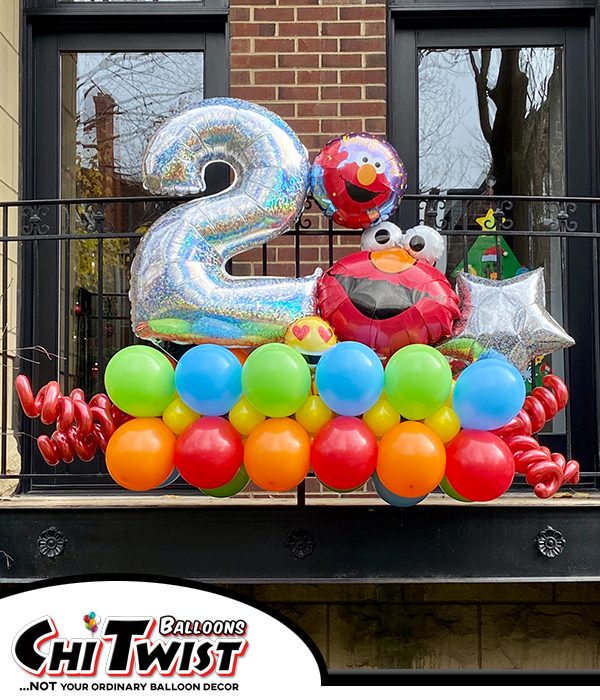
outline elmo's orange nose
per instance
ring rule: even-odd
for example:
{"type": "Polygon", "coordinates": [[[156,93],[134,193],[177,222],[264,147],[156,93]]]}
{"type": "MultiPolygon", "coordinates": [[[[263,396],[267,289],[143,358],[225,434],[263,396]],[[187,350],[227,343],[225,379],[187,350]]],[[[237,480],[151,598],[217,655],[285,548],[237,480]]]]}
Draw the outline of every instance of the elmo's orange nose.
{"type": "Polygon", "coordinates": [[[357,177],[359,184],[365,187],[371,185],[375,181],[377,174],[376,170],[374,166],[370,164],[365,164],[360,166],[357,173],[357,177]]]}
{"type": "Polygon", "coordinates": [[[416,262],[403,248],[394,249],[376,252],[371,252],[370,259],[377,268],[383,272],[390,273],[396,273],[401,272],[407,269],[416,262]]]}

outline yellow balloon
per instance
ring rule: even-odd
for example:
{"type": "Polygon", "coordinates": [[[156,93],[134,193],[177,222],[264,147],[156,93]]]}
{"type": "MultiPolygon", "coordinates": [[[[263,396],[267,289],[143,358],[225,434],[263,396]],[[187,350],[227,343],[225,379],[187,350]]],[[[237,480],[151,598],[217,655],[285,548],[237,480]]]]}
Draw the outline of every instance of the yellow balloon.
{"type": "Polygon", "coordinates": [[[400,415],[386,398],[380,398],[375,405],[363,414],[363,420],[378,438],[383,436],[389,430],[400,422],[400,415]]]}
{"type": "Polygon", "coordinates": [[[266,419],[265,415],[256,410],[244,396],[242,397],[229,412],[229,420],[233,427],[243,436],[247,436],[259,425],[266,419]]]}
{"type": "Polygon", "coordinates": [[[333,412],[326,405],[321,397],[316,395],[310,395],[302,406],[295,414],[296,421],[310,434],[314,434],[323,426],[333,418],[333,412]]]}
{"type": "Polygon", "coordinates": [[[425,419],[424,424],[436,433],[444,444],[449,442],[460,432],[460,422],[456,413],[450,407],[443,406],[425,419]]]}
{"type": "Polygon", "coordinates": [[[452,408],[452,399],[455,386],[456,382],[453,378],[452,382],[452,386],[450,392],[450,393],[447,399],[444,403],[443,406],[448,406],[446,407],[452,408]]]}
{"type": "Polygon", "coordinates": [[[179,435],[190,425],[199,419],[201,416],[188,407],[180,398],[176,397],[163,412],[162,417],[165,424],[175,435],[179,435]]]}

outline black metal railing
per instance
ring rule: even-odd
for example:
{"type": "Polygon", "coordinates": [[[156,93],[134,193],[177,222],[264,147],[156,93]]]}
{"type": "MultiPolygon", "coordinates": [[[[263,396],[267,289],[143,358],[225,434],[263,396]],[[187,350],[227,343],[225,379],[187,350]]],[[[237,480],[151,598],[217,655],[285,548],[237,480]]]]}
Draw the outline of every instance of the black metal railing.
{"type": "MultiPolygon", "coordinates": [[[[101,455],[88,464],[78,461],[49,468],[39,454],[34,439],[45,429],[38,420],[24,417],[16,400],[13,383],[18,372],[31,377],[34,392],[51,379],[58,379],[64,394],[79,385],[88,397],[103,390],[104,368],[112,353],[137,340],[129,322],[128,273],[137,243],[147,229],[162,213],[185,198],[146,198],[33,200],[0,203],[0,242],[2,298],[0,309],[2,327],[0,389],[0,480],[19,479],[19,491],[44,490],[96,493],[99,488],[122,492],[109,478],[101,455]]],[[[470,269],[499,279],[527,269],[545,265],[549,310],[579,344],[552,356],[552,368],[573,388],[569,410],[539,440],[581,462],[582,484],[594,489],[600,476],[598,379],[600,375],[600,293],[598,253],[600,198],[512,197],[447,193],[405,196],[394,219],[405,228],[422,222],[440,230],[447,240],[447,275],[453,281],[457,269],[470,269]],[[473,246],[481,235],[493,236],[482,260],[473,260],[473,246]]],[[[285,246],[294,250],[284,274],[304,275],[310,262],[326,267],[359,247],[361,232],[340,229],[321,216],[311,198],[294,229],[263,247],[261,255],[246,257],[253,274],[272,274],[275,260],[277,275],[283,267],[271,250],[285,246]]],[[[298,488],[297,501],[302,505],[319,481],[310,479],[298,488]]],[[[536,365],[531,367],[531,383],[536,381],[536,365]]],[[[177,355],[177,347],[165,348],[177,355]]],[[[170,489],[190,488],[176,484],[170,489]]]]}

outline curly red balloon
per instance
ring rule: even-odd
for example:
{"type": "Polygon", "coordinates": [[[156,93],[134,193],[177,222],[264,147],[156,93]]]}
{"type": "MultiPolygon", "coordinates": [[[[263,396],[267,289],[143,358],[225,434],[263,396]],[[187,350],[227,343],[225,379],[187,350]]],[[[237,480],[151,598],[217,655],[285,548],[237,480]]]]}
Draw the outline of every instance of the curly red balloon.
{"type": "Polygon", "coordinates": [[[52,381],[45,385],[34,398],[29,378],[21,374],[15,378],[15,385],[22,408],[26,415],[31,418],[39,417],[46,426],[56,422],[56,431],[50,436],[42,435],[36,440],[41,453],[48,465],[54,466],[62,460],[67,463],[73,462],[75,456],[84,461],[90,461],[94,458],[98,446],[105,453],[109,439],[117,428],[132,418],[113,405],[107,395],[96,394],[87,404],[82,389],[74,389],[68,397],[62,395],[58,382],[52,381]]]}
{"type": "Polygon", "coordinates": [[[562,379],[550,373],[542,379],[543,386],[535,388],[530,395],[526,397],[523,407],[514,419],[498,430],[492,431],[505,442],[515,457],[515,470],[519,473],[525,475],[528,483],[533,486],[535,495],[541,498],[548,498],[555,494],[562,485],[569,483],[576,485],[579,480],[579,463],[573,459],[567,462],[564,456],[559,453],[551,453],[547,447],[541,445],[532,435],[539,432],[546,422],[553,419],[566,405],[568,400],[568,389],[562,379]]]}

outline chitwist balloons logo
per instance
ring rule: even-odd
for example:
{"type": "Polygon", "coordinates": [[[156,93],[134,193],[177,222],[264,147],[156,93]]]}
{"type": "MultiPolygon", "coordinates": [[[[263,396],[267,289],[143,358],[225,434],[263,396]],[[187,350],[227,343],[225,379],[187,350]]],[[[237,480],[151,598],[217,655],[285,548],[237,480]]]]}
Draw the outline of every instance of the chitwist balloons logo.
{"type": "Polygon", "coordinates": [[[326,674],[324,661],[314,644],[293,624],[270,609],[222,589],[165,579],[148,581],[114,580],[59,580],[0,599],[0,669],[7,698],[37,695],[61,697],[70,693],[90,695],[173,697],[173,693],[231,695],[235,697],[252,697],[289,686],[290,678],[294,678],[294,689],[315,689],[326,674]]]}

